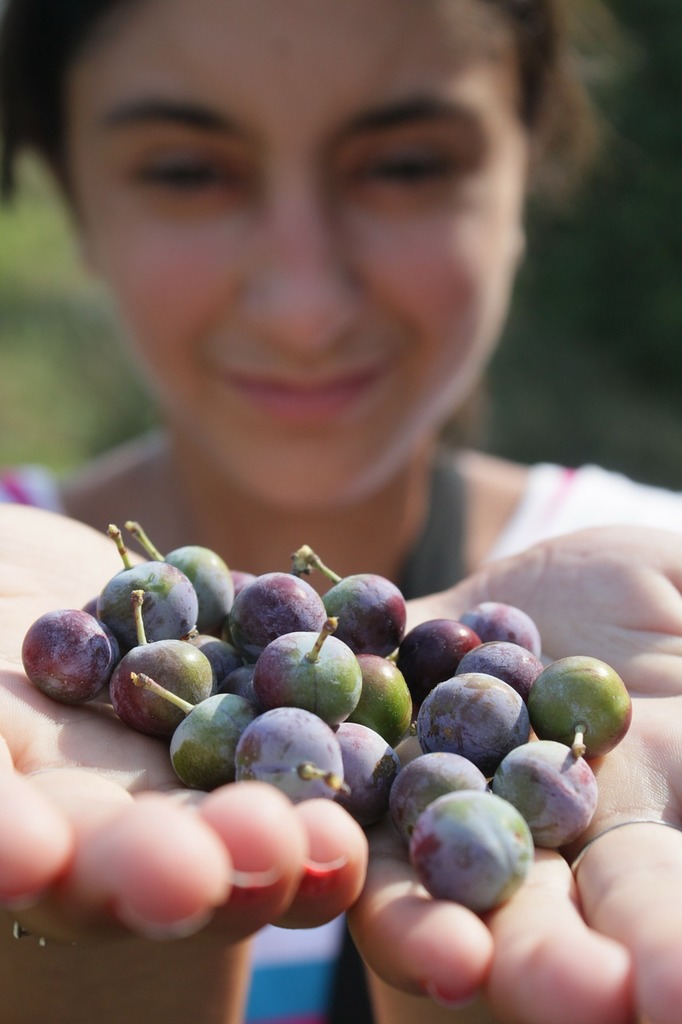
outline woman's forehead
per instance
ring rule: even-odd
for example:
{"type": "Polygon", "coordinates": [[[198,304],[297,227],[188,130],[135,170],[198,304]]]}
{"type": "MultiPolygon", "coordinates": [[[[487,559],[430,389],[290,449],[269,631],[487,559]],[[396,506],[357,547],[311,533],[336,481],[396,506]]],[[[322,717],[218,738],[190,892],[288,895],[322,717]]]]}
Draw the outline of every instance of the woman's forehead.
{"type": "Polygon", "coordinates": [[[237,106],[248,120],[251,111],[283,109],[288,119],[295,110],[311,115],[318,106],[321,116],[329,116],[329,103],[345,106],[347,111],[434,89],[477,61],[511,66],[509,36],[482,0],[142,0],[121,5],[75,63],[72,86],[86,93],[93,84],[99,93],[123,101],[143,93],[185,96],[233,111],[237,106]]]}
{"type": "Polygon", "coordinates": [[[159,33],[179,18],[190,38],[194,26],[210,25],[213,30],[222,27],[241,42],[281,51],[294,48],[297,40],[303,42],[312,37],[322,45],[343,35],[354,35],[357,43],[369,39],[389,43],[406,30],[412,34],[435,29],[450,44],[456,47],[459,37],[469,36],[465,46],[470,44],[477,29],[488,33],[492,25],[503,21],[494,5],[484,0],[115,0],[110,5],[103,5],[104,15],[100,24],[100,37],[111,37],[118,29],[132,27],[134,31],[151,22],[159,33]]]}

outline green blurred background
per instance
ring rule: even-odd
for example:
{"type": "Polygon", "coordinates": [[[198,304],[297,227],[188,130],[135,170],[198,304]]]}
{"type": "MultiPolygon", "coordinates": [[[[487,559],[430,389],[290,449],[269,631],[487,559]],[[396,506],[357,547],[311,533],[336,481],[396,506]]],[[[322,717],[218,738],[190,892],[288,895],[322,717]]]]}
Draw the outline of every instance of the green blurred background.
{"type": "MultiPolygon", "coordinates": [[[[523,461],[553,460],[572,465],[593,461],[643,479],[682,490],[682,115],[682,6],[678,0],[613,0],[610,6],[624,30],[625,39],[595,67],[618,65],[618,74],[602,76],[595,89],[606,122],[604,156],[577,200],[562,210],[530,209],[528,255],[520,274],[512,316],[490,374],[480,427],[481,448],[523,461]]],[[[104,293],[80,271],[65,217],[44,176],[28,161],[18,202],[0,213],[0,464],[39,461],[63,472],[153,423],[153,413],[120,347],[104,293]]]]}

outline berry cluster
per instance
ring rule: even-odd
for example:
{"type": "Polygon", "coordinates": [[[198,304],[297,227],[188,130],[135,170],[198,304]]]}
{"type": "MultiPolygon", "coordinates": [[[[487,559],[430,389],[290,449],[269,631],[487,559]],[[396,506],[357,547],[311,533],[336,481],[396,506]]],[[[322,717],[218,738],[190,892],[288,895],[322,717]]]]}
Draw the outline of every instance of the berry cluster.
{"type": "Polygon", "coordinates": [[[417,875],[428,892],[484,912],[506,900],[526,877],[536,846],[559,848],[577,838],[588,826],[597,805],[597,783],[589,761],[605,754],[623,738],[631,721],[631,701],[625,685],[611,667],[589,656],[574,656],[544,664],[538,628],[525,611],[507,604],[486,601],[455,619],[431,619],[406,632],[406,602],[397,586],[371,572],[338,577],[305,545],[293,554],[291,572],[270,572],[256,577],[234,572],[211,550],[191,544],[162,556],[137,523],[126,523],[149,557],[133,564],[117,526],[108,528],[124,564],[87,608],[50,610],[30,625],[21,653],[27,678],[47,696],[69,704],[108,699],[119,718],[133,729],[166,740],[173,769],[184,786],[208,791],[237,780],[259,779],[277,786],[295,802],[315,797],[335,798],[365,827],[388,815],[405,843],[417,875]],[[331,582],[322,597],[303,577],[315,569],[331,582]]]}

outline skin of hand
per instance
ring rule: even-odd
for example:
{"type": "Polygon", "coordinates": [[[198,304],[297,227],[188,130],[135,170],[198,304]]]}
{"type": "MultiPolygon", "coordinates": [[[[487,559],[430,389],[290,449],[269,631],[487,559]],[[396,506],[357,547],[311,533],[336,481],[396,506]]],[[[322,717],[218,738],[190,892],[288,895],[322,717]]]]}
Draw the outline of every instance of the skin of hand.
{"type": "MultiPolygon", "coordinates": [[[[682,537],[668,532],[619,527],[587,530],[539,544],[520,555],[489,564],[450,591],[410,604],[411,625],[429,618],[458,615],[483,599],[518,604],[536,620],[543,638],[545,655],[551,659],[579,653],[603,659],[623,677],[633,698],[633,720],[626,738],[602,759],[591,762],[599,781],[599,805],[588,831],[564,854],[539,850],[529,879],[505,906],[480,918],[457,906],[428,900],[415,885],[403,849],[383,823],[370,834],[370,869],[363,896],[350,913],[350,924],[359,948],[381,980],[411,993],[426,992],[451,1010],[430,1009],[422,999],[421,1020],[514,1024],[623,1024],[634,1021],[668,1024],[678,1021],[682,989],[678,953],[682,936],[682,834],[676,829],[641,823],[611,830],[588,848],[573,879],[568,863],[587,840],[620,822],[647,818],[682,826],[682,537]],[[476,979],[484,972],[486,1006],[474,1001],[465,1010],[455,1008],[476,995],[476,979]],[[387,936],[404,934],[400,947],[387,936]]],[[[379,1020],[405,1020],[394,991],[374,980],[385,1010],[379,1020]]]]}
{"type": "MultiPolygon", "coordinates": [[[[158,939],[167,939],[164,978],[174,958],[191,965],[194,947],[199,961],[214,962],[219,953],[218,975],[232,981],[218,999],[211,985],[209,1002],[222,1006],[217,1016],[203,1016],[195,1005],[192,1020],[240,1021],[247,937],[268,922],[314,925],[330,920],[356,899],[365,877],[367,845],[363,832],[344,810],[326,799],[295,806],[273,787],[258,783],[235,783],[206,795],[180,789],[164,743],[124,727],[103,701],[83,706],[63,706],[45,697],[25,678],[21,663],[21,640],[31,622],[49,608],[80,607],[122,566],[107,536],[59,515],[8,505],[0,507],[0,538],[2,633],[0,640],[0,718],[3,724],[0,746],[0,807],[13,826],[0,834],[0,900],[4,945],[0,978],[10,1001],[23,979],[21,966],[30,945],[37,951],[37,936],[48,937],[42,963],[47,979],[51,963],[62,987],[69,971],[82,979],[84,971],[97,971],[97,948],[105,944],[98,960],[118,962],[123,976],[128,958],[157,957],[158,939]],[[11,938],[15,918],[36,939],[17,942],[11,938]],[[79,960],[73,960],[72,942],[78,945],[79,960]]],[[[28,1006],[41,989],[28,977],[18,1021],[41,1019],[28,1006]]],[[[84,992],[98,989],[96,982],[73,989],[86,1020],[93,1011],[84,992]]],[[[102,984],[122,988],[105,968],[102,984]]]]}
{"type": "MultiPolygon", "coordinates": [[[[506,1024],[561,1024],[565,1021],[625,1024],[641,1014],[654,1024],[675,1022],[680,993],[676,959],[679,914],[671,913],[682,887],[682,836],[658,825],[637,825],[611,832],[592,845],[580,864],[576,888],[566,861],[557,853],[540,852],[529,880],[506,906],[482,918],[457,905],[426,899],[391,831],[383,824],[368,830],[371,854],[365,889],[358,900],[367,861],[363,835],[350,818],[328,800],[291,807],[273,791],[245,800],[243,786],[233,784],[202,799],[179,794],[159,744],[111,720],[104,705],[75,708],[53,704],[29,686],[20,669],[19,641],[31,621],[49,607],[81,605],[118,567],[116,553],[102,534],[48,513],[7,506],[0,509],[0,556],[3,566],[0,717],[4,724],[2,799],[13,820],[12,834],[0,839],[0,890],[4,906],[30,930],[67,941],[99,938],[115,945],[122,934],[159,937],[192,933],[198,945],[233,941],[235,960],[241,955],[239,940],[269,919],[295,925],[320,923],[351,904],[350,925],[365,960],[379,979],[379,1020],[409,1021],[409,1004],[401,992],[432,996],[434,1004],[418,999],[418,1020],[498,1020],[506,1024]],[[483,984],[487,1007],[455,1008],[475,996],[483,984]],[[310,859],[334,865],[330,873],[310,868],[310,859]],[[245,877],[251,871],[252,888],[233,885],[245,877]],[[403,1010],[387,1016],[392,1001],[403,1010]],[[199,857],[205,870],[192,871],[199,857]]],[[[607,660],[627,682],[636,708],[627,738],[597,765],[601,803],[585,839],[619,821],[647,817],[679,823],[679,657],[682,652],[682,537],[655,531],[611,529],[584,532],[541,544],[523,554],[487,566],[453,590],[410,604],[411,624],[441,615],[455,616],[482,599],[504,600],[522,606],[538,623],[549,658],[580,652],[607,660]]]]}

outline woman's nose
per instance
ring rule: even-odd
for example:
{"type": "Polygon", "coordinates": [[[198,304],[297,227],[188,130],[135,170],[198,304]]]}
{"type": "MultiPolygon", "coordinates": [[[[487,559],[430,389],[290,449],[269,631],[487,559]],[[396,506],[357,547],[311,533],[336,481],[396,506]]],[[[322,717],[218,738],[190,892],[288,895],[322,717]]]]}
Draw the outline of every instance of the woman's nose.
{"type": "Polygon", "coordinates": [[[359,288],[341,232],[333,217],[321,204],[306,198],[282,203],[260,211],[244,262],[245,269],[240,294],[241,313],[247,328],[257,332],[271,344],[285,347],[295,353],[312,354],[330,347],[351,328],[358,309],[359,288]]]}

